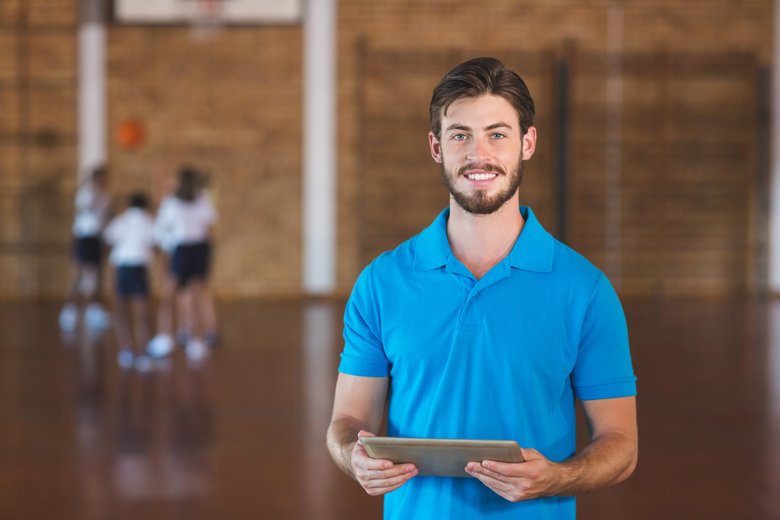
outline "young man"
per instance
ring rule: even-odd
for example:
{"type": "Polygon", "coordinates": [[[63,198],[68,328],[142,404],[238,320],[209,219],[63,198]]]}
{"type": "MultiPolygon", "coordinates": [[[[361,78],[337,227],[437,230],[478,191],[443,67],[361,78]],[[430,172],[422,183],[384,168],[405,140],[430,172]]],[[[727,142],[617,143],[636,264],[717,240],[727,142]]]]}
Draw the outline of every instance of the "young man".
{"type": "Polygon", "coordinates": [[[631,475],[637,461],[636,390],[624,314],[612,286],[598,269],[545,231],[530,208],[519,208],[518,195],[525,160],[532,158],[536,143],[533,102],[524,81],[494,58],[480,58],[463,63],[448,73],[434,89],[430,107],[429,148],[451,196],[449,206],[426,230],[370,264],[359,277],[345,311],[345,340],[327,444],[335,462],[371,495],[385,495],[385,518],[575,518],[575,495],[613,485],[631,475]],[[471,478],[419,476],[415,466],[370,458],[357,438],[379,433],[387,404],[387,435],[403,437],[491,439],[515,439],[523,448],[524,463],[472,462],[464,470],[471,478]],[[575,399],[580,400],[590,428],[591,443],[575,454],[575,399]]]}

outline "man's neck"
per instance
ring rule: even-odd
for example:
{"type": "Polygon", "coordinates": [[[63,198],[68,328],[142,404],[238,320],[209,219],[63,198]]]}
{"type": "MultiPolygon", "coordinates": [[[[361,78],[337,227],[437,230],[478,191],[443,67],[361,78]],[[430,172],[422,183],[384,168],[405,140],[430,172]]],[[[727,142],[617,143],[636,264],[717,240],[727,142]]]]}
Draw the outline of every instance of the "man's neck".
{"type": "Polygon", "coordinates": [[[454,254],[469,270],[478,280],[504,258],[508,255],[517,239],[524,225],[524,221],[518,207],[518,197],[516,195],[493,214],[481,215],[472,214],[467,212],[451,199],[450,204],[450,213],[447,225],[447,234],[450,246],[454,254]]]}

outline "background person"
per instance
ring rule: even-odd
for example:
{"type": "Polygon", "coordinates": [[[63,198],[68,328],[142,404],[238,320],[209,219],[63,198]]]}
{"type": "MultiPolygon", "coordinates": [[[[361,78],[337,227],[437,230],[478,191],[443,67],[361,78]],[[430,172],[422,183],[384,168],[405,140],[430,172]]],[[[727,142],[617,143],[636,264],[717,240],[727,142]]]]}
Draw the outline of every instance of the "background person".
{"type": "Polygon", "coordinates": [[[159,242],[173,251],[170,262],[170,270],[176,283],[177,333],[177,341],[184,346],[188,357],[192,360],[202,359],[207,353],[207,348],[215,343],[217,336],[216,315],[208,284],[212,251],[210,232],[216,220],[216,211],[210,199],[203,189],[205,178],[201,173],[190,167],[184,167],[179,172],[178,183],[173,196],[165,198],[160,205],[155,222],[155,233],[159,242]]]}
{"type": "Polygon", "coordinates": [[[70,332],[77,328],[80,308],[85,305],[84,318],[86,325],[92,328],[102,328],[108,325],[108,315],[99,303],[102,287],[101,265],[102,261],[102,242],[100,237],[109,215],[110,200],[106,190],[108,181],[106,166],[98,166],[91,171],[88,177],[78,189],[75,198],[75,216],[72,231],[74,239],[73,254],[74,270],[66,301],[59,315],[59,324],[62,330],[70,332]]]}
{"type": "Polygon", "coordinates": [[[171,269],[171,262],[176,245],[172,221],[161,221],[159,209],[170,205],[174,202],[168,200],[174,197],[177,181],[172,179],[167,184],[166,194],[160,202],[155,220],[154,231],[156,245],[161,254],[162,274],[159,286],[159,298],[157,308],[156,328],[157,332],[148,345],[148,351],[154,358],[160,358],[168,355],[175,346],[174,337],[176,313],[176,289],[177,283],[176,278],[171,269]]]}
{"type": "Polygon", "coordinates": [[[153,256],[154,238],[153,231],[154,221],[148,210],[148,199],[144,193],[135,193],[129,197],[129,207],[121,214],[113,219],[105,229],[104,240],[112,247],[109,259],[115,268],[116,301],[115,326],[119,348],[117,361],[121,368],[128,369],[133,367],[142,372],[149,371],[152,367],[151,361],[145,353],[151,330],[149,296],[150,296],[148,266],[153,256]],[[131,335],[131,321],[135,333],[131,335]]]}

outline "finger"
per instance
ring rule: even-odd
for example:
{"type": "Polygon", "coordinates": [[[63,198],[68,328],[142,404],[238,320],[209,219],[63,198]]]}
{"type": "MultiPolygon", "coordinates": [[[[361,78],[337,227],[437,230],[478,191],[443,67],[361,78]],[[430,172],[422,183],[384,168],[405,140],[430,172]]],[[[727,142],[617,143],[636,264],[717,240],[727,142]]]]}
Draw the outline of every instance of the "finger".
{"type": "Polygon", "coordinates": [[[507,482],[509,481],[510,477],[504,473],[497,471],[493,468],[486,465],[487,460],[480,463],[471,463],[467,466],[467,470],[470,469],[472,473],[476,476],[477,474],[486,476],[498,481],[507,482]]]}
{"type": "Polygon", "coordinates": [[[383,479],[369,479],[365,480],[357,478],[361,485],[367,493],[374,496],[386,494],[399,488],[410,479],[417,475],[417,471],[415,470],[411,472],[402,474],[395,477],[383,479]]]}
{"type": "Polygon", "coordinates": [[[509,499],[509,491],[511,490],[511,486],[505,482],[497,479],[490,475],[480,472],[475,472],[471,474],[485,485],[496,493],[505,498],[509,499]]]}
{"type": "Polygon", "coordinates": [[[416,475],[416,471],[406,472],[389,477],[379,478],[367,478],[364,482],[364,487],[379,489],[397,488],[411,478],[416,475]]]}
{"type": "Polygon", "coordinates": [[[544,457],[536,449],[530,448],[521,448],[521,452],[523,457],[526,461],[542,458],[544,457]]]}
{"type": "Polygon", "coordinates": [[[408,464],[410,465],[404,465],[392,466],[386,469],[376,469],[357,466],[355,468],[356,475],[359,475],[366,479],[381,480],[390,479],[402,475],[416,472],[416,466],[408,464]]]}
{"type": "Polygon", "coordinates": [[[408,472],[416,468],[413,464],[399,464],[397,465],[391,461],[386,459],[375,459],[369,456],[367,452],[362,447],[358,447],[352,454],[352,464],[354,468],[361,468],[366,470],[381,471],[385,471],[389,470],[394,472],[393,474],[400,472],[408,472]]]}
{"type": "Polygon", "coordinates": [[[480,464],[481,468],[490,472],[495,475],[499,475],[509,477],[517,477],[523,475],[522,468],[518,463],[505,463],[496,461],[486,460],[480,464]]]}
{"type": "Polygon", "coordinates": [[[379,496],[384,495],[393,491],[401,487],[404,483],[404,481],[394,486],[383,488],[373,488],[364,486],[364,490],[368,495],[373,496],[379,496]]]}
{"type": "Polygon", "coordinates": [[[353,467],[360,467],[369,470],[387,470],[394,467],[394,465],[392,461],[384,459],[374,459],[366,455],[362,455],[357,453],[353,457],[353,467]]]}
{"type": "Polygon", "coordinates": [[[369,469],[388,469],[393,466],[393,462],[386,459],[376,459],[371,457],[362,445],[358,441],[355,445],[352,452],[352,460],[354,468],[358,466],[369,469]]]}

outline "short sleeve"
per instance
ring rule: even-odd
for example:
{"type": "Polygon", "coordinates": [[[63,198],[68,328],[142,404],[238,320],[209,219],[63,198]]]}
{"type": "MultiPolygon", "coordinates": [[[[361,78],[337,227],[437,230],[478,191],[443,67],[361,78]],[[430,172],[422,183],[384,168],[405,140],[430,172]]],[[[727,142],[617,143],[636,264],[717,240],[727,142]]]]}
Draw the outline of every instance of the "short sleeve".
{"type": "Polygon", "coordinates": [[[175,210],[172,200],[167,196],[161,203],[154,221],[153,228],[153,234],[155,242],[165,251],[171,251],[175,245],[175,239],[173,231],[174,218],[173,214],[175,210]]]}
{"type": "Polygon", "coordinates": [[[352,375],[370,377],[383,377],[388,375],[390,364],[385,354],[381,340],[381,327],[378,303],[372,281],[373,264],[370,264],[361,274],[356,282],[345,309],[343,334],[345,343],[339,367],[340,372],[352,375]]]}
{"type": "Polygon", "coordinates": [[[630,352],[627,326],[624,312],[614,288],[603,274],[600,273],[584,314],[577,359],[572,375],[572,382],[576,396],[582,400],[591,400],[631,396],[636,395],[636,379],[633,370],[630,352]]]}
{"type": "Polygon", "coordinates": [[[112,245],[116,243],[118,239],[121,234],[120,225],[120,217],[117,217],[110,222],[103,232],[103,239],[107,244],[112,245]]]}
{"type": "Polygon", "coordinates": [[[209,196],[205,194],[201,196],[203,208],[203,215],[206,225],[213,225],[217,220],[217,214],[213,202],[209,196]]]}
{"type": "Polygon", "coordinates": [[[79,212],[89,211],[93,202],[94,196],[94,192],[88,184],[83,184],[78,190],[75,197],[75,203],[76,211],[79,212]]]}

